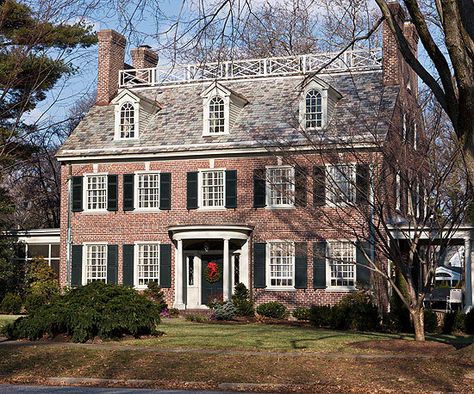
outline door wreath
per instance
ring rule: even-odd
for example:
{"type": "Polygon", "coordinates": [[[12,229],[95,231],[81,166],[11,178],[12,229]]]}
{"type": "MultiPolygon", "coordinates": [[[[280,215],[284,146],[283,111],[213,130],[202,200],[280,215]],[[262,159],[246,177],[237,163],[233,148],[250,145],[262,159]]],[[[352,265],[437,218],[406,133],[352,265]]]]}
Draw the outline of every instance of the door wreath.
{"type": "Polygon", "coordinates": [[[219,269],[219,267],[217,263],[213,261],[212,261],[207,264],[207,265],[205,273],[205,279],[210,283],[215,283],[219,281],[221,277],[221,273],[219,269]]]}

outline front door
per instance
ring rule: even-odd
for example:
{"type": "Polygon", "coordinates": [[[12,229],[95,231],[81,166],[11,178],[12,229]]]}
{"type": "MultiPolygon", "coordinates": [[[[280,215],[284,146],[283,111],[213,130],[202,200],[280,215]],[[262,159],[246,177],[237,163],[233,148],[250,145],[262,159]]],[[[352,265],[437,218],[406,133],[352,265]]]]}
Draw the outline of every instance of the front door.
{"type": "Polygon", "coordinates": [[[215,299],[222,300],[223,294],[223,260],[222,256],[216,255],[202,255],[201,258],[202,265],[201,270],[201,305],[207,305],[215,299]]]}

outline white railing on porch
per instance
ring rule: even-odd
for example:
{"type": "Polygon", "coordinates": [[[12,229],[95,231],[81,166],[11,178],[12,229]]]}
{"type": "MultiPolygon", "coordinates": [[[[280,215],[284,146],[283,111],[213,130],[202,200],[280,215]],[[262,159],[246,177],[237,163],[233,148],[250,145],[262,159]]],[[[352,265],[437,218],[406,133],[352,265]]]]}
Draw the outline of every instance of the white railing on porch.
{"type": "Polygon", "coordinates": [[[199,81],[210,81],[218,79],[237,79],[272,76],[280,76],[305,74],[322,70],[329,72],[358,71],[378,69],[382,66],[382,51],[380,47],[373,49],[362,49],[347,51],[341,54],[337,52],[318,53],[306,55],[242,60],[211,63],[180,65],[176,65],[169,67],[161,67],[142,69],[133,69],[121,70],[119,76],[119,86],[125,88],[151,86],[192,82],[199,81]]]}

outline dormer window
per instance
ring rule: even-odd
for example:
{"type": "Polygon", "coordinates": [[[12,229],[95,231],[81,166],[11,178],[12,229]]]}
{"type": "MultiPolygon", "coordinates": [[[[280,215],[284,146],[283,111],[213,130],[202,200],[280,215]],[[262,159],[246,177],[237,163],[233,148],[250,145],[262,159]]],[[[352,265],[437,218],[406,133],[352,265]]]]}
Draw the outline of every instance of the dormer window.
{"type": "Polygon", "coordinates": [[[135,138],[136,132],[136,125],[135,121],[136,117],[134,105],[130,102],[126,101],[120,108],[120,126],[119,124],[120,139],[135,138]]]}
{"type": "Polygon", "coordinates": [[[323,118],[322,101],[322,96],[320,92],[315,89],[311,89],[306,94],[305,128],[318,128],[322,127],[323,118]]]}
{"type": "Polygon", "coordinates": [[[209,134],[214,134],[225,133],[225,108],[224,99],[219,96],[215,96],[210,100],[209,105],[209,134]]]}

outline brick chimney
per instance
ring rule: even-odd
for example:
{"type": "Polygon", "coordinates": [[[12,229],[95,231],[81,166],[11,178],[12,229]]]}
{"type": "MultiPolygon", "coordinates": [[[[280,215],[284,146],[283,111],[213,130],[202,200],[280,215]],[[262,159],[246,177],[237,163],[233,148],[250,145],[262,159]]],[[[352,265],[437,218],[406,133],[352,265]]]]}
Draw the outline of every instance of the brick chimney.
{"type": "Polygon", "coordinates": [[[135,69],[153,68],[157,66],[158,62],[158,54],[152,50],[150,46],[146,45],[142,45],[138,47],[131,50],[132,66],[135,69]]]}
{"type": "Polygon", "coordinates": [[[119,71],[124,69],[124,64],[126,40],[125,37],[111,29],[98,32],[98,39],[99,43],[98,52],[98,80],[96,105],[108,105],[113,98],[117,93],[118,89],[119,75],[119,71]]]}
{"type": "MultiPolygon", "coordinates": [[[[412,89],[415,93],[417,90],[417,76],[404,60],[398,48],[397,42],[386,21],[383,27],[383,81],[386,86],[398,85],[412,89]]],[[[417,57],[418,36],[414,25],[409,21],[407,21],[404,10],[398,1],[390,1],[388,5],[394,18],[395,22],[399,25],[413,52],[417,57]]]]}

